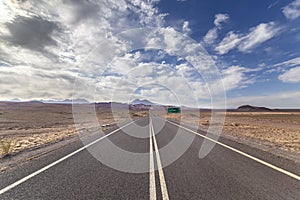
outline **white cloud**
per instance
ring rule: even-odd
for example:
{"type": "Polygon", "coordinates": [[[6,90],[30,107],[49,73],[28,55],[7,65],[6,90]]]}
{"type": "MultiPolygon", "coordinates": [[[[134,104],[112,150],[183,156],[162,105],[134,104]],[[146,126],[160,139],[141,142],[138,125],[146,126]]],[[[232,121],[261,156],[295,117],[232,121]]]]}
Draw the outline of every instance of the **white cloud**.
{"type": "Polygon", "coordinates": [[[217,45],[215,49],[220,55],[228,53],[231,50],[237,48],[238,48],[239,51],[244,52],[251,52],[254,48],[258,46],[262,43],[272,38],[277,35],[280,29],[274,22],[271,22],[267,23],[262,23],[254,27],[249,30],[249,33],[245,34],[237,34],[232,31],[228,33],[224,39],[217,45]]]}
{"type": "MultiPolygon", "coordinates": [[[[1,78],[0,83],[1,91],[1,100],[5,100],[9,99],[18,98],[25,100],[38,99],[61,99],[70,98],[73,85],[75,78],[80,78],[76,72],[72,72],[63,70],[57,71],[51,71],[43,69],[38,69],[34,67],[18,65],[19,66],[7,67],[1,67],[0,70],[1,78]]],[[[89,78],[84,78],[87,80],[89,78]]]]}
{"type": "Polygon", "coordinates": [[[300,15],[300,0],[296,0],[286,6],[282,8],[282,11],[286,18],[289,19],[293,20],[299,17],[300,15]]]}
{"type": "Polygon", "coordinates": [[[252,82],[246,75],[247,72],[250,72],[254,70],[239,66],[231,66],[225,69],[221,72],[223,77],[222,81],[224,86],[225,90],[231,90],[239,88],[245,87],[252,82]]]}
{"type": "Polygon", "coordinates": [[[279,74],[279,73],[283,74],[288,69],[293,68],[291,67],[296,67],[300,66],[300,57],[296,57],[298,58],[295,58],[285,61],[268,66],[269,69],[265,72],[270,73],[271,73],[275,72],[279,74]]]}
{"type": "Polygon", "coordinates": [[[182,29],[183,33],[188,34],[192,31],[191,30],[189,26],[189,22],[188,21],[184,21],[183,24],[182,29]]]}
{"type": "MultiPolygon", "coordinates": [[[[195,105],[197,98],[194,94],[198,95],[198,98],[203,97],[207,98],[209,95],[206,90],[203,89],[203,86],[199,88],[193,86],[199,86],[199,81],[188,80],[182,76],[192,68],[184,63],[175,67],[169,64],[163,64],[151,62],[149,63],[137,63],[131,62],[130,69],[127,71],[121,72],[116,68],[111,68],[110,74],[119,72],[118,76],[110,75],[112,76],[103,76],[99,83],[99,93],[103,95],[112,96],[113,100],[126,102],[133,95],[137,98],[146,98],[155,102],[166,103],[170,104],[172,101],[171,96],[176,95],[179,101],[184,105],[195,105]],[[139,93],[133,93],[139,89],[139,93]]],[[[116,63],[113,65],[118,65],[122,63],[116,63]]],[[[134,60],[133,56],[131,61],[134,60]]],[[[97,98],[101,100],[101,97],[97,98]]],[[[127,61],[123,61],[123,63],[127,61]]]]}
{"type": "Polygon", "coordinates": [[[274,67],[278,67],[282,66],[291,67],[295,66],[300,65],[300,57],[295,58],[290,60],[275,64],[274,67]]]}
{"type": "MultiPolygon", "coordinates": [[[[125,30],[146,26],[153,26],[160,27],[164,22],[165,13],[159,13],[155,6],[158,1],[154,0],[145,1],[141,0],[128,1],[122,0],[109,0],[73,1],[68,0],[64,1],[0,1],[0,63],[7,63],[0,70],[0,82],[1,98],[8,99],[12,98],[31,99],[40,98],[49,99],[53,98],[58,99],[70,98],[72,92],[74,80],[79,79],[94,84],[105,69],[104,63],[106,63],[118,53],[119,48],[125,48],[121,45],[117,46],[107,42],[110,42],[119,40],[113,35],[125,30]]],[[[119,71],[124,68],[119,65],[119,71]]],[[[186,31],[189,25],[185,24],[186,31]]],[[[107,81],[113,82],[114,78],[107,81]]]]}
{"type": "Polygon", "coordinates": [[[237,47],[243,39],[244,39],[242,35],[234,33],[235,32],[231,32],[233,31],[229,32],[223,40],[217,45],[215,49],[218,53],[222,55],[227,53],[231,50],[237,47]]]}
{"type": "Polygon", "coordinates": [[[279,76],[278,79],[286,83],[300,83],[300,67],[294,67],[296,68],[292,68],[288,70],[279,76]]]}
{"type": "Polygon", "coordinates": [[[221,27],[222,23],[224,23],[228,22],[229,18],[229,15],[227,14],[218,13],[220,14],[216,14],[215,17],[214,23],[216,27],[219,27],[217,28],[221,27]]]}
{"type": "Polygon", "coordinates": [[[209,30],[206,35],[205,35],[203,39],[204,43],[209,44],[209,45],[213,44],[218,37],[218,30],[222,29],[222,25],[223,23],[227,23],[229,20],[229,15],[227,14],[218,13],[220,14],[216,14],[215,17],[214,21],[215,27],[209,30]]]}
{"type": "Polygon", "coordinates": [[[243,52],[247,52],[251,50],[260,44],[272,38],[277,34],[280,29],[278,28],[274,22],[271,22],[267,23],[262,23],[255,27],[250,29],[250,33],[246,35],[241,43],[238,48],[239,50],[243,52]]]}
{"type": "MultiPolygon", "coordinates": [[[[156,3],[160,1],[158,0],[151,0],[147,1],[141,0],[134,0],[130,2],[135,6],[133,7],[129,5],[130,10],[131,9],[138,14],[139,14],[140,20],[140,24],[145,25],[153,25],[151,26],[158,25],[162,25],[165,14],[164,13],[160,14],[155,6],[156,3]]],[[[126,4],[127,0],[123,3],[126,4]]]]}
{"type": "Polygon", "coordinates": [[[218,36],[218,29],[216,28],[212,28],[214,29],[210,29],[204,37],[203,40],[206,44],[213,44],[217,38],[218,36]]]}
{"type": "MultiPolygon", "coordinates": [[[[118,0],[105,0],[101,1],[68,1],[58,2],[50,1],[44,2],[40,1],[21,3],[12,6],[17,7],[26,19],[30,19],[26,25],[21,27],[23,32],[29,31],[24,27],[33,26],[33,30],[39,30],[39,25],[47,24],[54,27],[45,32],[46,39],[38,35],[40,40],[36,41],[33,35],[27,34],[27,38],[30,44],[22,45],[23,38],[7,27],[7,24],[14,24],[12,28],[20,29],[13,12],[7,10],[12,17],[4,22],[0,21],[2,29],[8,33],[5,37],[17,39],[18,43],[14,44],[15,40],[10,41],[6,38],[0,38],[0,61],[9,65],[0,68],[0,84],[1,98],[43,99],[60,99],[69,98],[72,94],[74,79],[78,79],[84,83],[95,84],[100,88],[101,92],[97,100],[107,100],[113,94],[116,101],[126,101],[135,89],[141,85],[149,83],[159,83],[173,89],[183,100],[183,104],[195,105],[191,98],[194,93],[200,98],[208,99],[210,95],[206,83],[192,76],[188,80],[194,92],[192,92],[187,84],[187,80],[182,78],[180,73],[190,74],[190,69],[183,64],[177,66],[177,73],[173,72],[174,67],[166,63],[145,63],[139,61],[140,53],[131,54],[127,52],[138,45],[147,45],[151,48],[162,49],[172,55],[179,55],[190,63],[194,63],[195,70],[202,72],[203,77],[208,78],[208,84],[215,83],[216,87],[211,90],[220,92],[220,85],[215,76],[218,72],[213,61],[200,44],[194,43],[181,34],[177,33],[173,27],[160,27],[164,22],[164,14],[159,13],[155,5],[157,0],[149,1],[136,0],[132,1],[118,0]],[[138,32],[140,27],[158,26],[157,31],[138,32]],[[122,37],[116,33],[131,29],[126,36],[128,43],[121,42],[122,37]],[[104,64],[115,58],[109,67],[104,64]],[[112,93],[116,88],[119,92],[112,93]],[[123,51],[128,54],[120,55],[123,51]]],[[[227,90],[231,90],[243,86],[250,81],[245,77],[246,69],[238,66],[233,66],[223,71],[223,80],[227,90]]],[[[221,52],[227,51],[226,46],[235,46],[230,39],[239,39],[240,35],[233,33],[228,34],[228,41],[223,41],[225,46],[221,52]]],[[[165,101],[169,93],[158,92],[155,88],[151,94],[160,94],[152,98],[158,102],[165,101]]],[[[215,23],[216,29],[221,28],[222,23],[227,22],[228,18],[224,15],[216,15],[215,23]]],[[[87,93],[84,89],[76,92],[93,101],[93,93],[87,93]]],[[[190,32],[189,24],[186,20],[181,28],[185,33],[190,32]]]]}

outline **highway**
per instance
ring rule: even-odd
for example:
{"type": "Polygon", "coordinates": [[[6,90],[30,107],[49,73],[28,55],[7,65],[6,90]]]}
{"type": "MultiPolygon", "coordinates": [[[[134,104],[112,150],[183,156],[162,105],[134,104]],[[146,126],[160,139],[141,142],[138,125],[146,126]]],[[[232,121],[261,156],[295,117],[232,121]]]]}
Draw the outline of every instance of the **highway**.
{"type": "MultiPolygon", "coordinates": [[[[300,182],[299,178],[300,166],[293,162],[266,152],[221,137],[210,153],[205,158],[199,159],[199,151],[203,141],[205,133],[201,131],[195,132],[168,121],[161,128],[162,118],[150,116],[126,125],[121,129],[108,132],[106,136],[93,141],[89,146],[85,146],[79,141],[52,152],[47,155],[27,163],[0,175],[0,199],[139,199],[185,199],[192,199],[196,200],[203,199],[251,199],[255,200],[264,199],[288,199],[295,200],[300,198],[300,182]],[[129,152],[145,153],[147,160],[140,165],[149,167],[148,172],[134,173],[117,170],[102,163],[93,156],[86,148],[104,147],[110,142],[129,152]],[[186,138],[193,138],[192,142],[181,156],[165,166],[178,150],[183,148],[188,142],[186,138]],[[166,154],[159,150],[167,146],[174,138],[178,138],[183,144],[177,143],[166,154]]],[[[137,164],[129,159],[122,162],[134,168],[137,164]]]]}

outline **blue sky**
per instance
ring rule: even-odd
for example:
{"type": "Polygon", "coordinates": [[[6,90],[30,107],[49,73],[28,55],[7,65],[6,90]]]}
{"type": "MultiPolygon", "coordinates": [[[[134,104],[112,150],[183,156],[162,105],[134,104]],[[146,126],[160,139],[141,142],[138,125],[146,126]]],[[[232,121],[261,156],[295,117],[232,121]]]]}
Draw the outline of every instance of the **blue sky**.
{"type": "Polygon", "coordinates": [[[274,93],[280,91],[284,92],[290,90],[299,91],[299,83],[284,83],[278,79],[278,73],[275,72],[269,73],[271,67],[277,64],[300,56],[300,22],[299,18],[292,19],[285,16],[283,12],[284,7],[294,1],[276,1],[272,0],[268,1],[236,1],[232,0],[226,1],[216,1],[218,0],[206,1],[189,0],[185,1],[162,1],[159,5],[161,11],[169,14],[166,18],[167,24],[171,25],[175,25],[181,20],[188,21],[191,32],[190,36],[196,40],[201,42],[209,30],[216,27],[214,23],[215,17],[217,13],[225,14],[228,18],[218,31],[218,35],[215,42],[211,45],[204,45],[207,51],[212,55],[217,55],[221,65],[238,65],[252,69],[259,69],[255,74],[255,82],[246,89],[228,92],[227,95],[232,96],[258,95],[263,94],[274,93]],[[255,27],[263,23],[268,23],[273,22],[278,29],[278,34],[259,44],[248,52],[242,52],[235,48],[224,54],[216,51],[216,47],[230,31],[242,34],[247,34],[251,28],[255,27]]]}
{"type": "Polygon", "coordinates": [[[0,1],[0,100],[8,100],[17,98],[22,100],[43,99],[61,100],[74,97],[87,99],[91,101],[113,101],[128,102],[135,98],[144,98],[157,102],[169,104],[176,103],[192,106],[207,107],[215,107],[222,106],[226,94],[226,106],[231,108],[244,104],[281,108],[300,108],[300,0],[257,0],[247,1],[229,0],[225,1],[213,0],[206,1],[194,0],[141,0],[59,1],[31,1],[22,2],[12,1],[0,1]]]}

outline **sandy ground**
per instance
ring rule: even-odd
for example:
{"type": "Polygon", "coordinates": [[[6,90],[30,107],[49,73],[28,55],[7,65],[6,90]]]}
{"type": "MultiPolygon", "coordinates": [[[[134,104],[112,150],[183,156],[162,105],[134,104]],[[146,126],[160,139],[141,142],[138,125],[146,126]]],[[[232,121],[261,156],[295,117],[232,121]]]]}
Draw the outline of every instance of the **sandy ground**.
{"type": "MultiPolygon", "coordinates": [[[[267,145],[272,148],[276,149],[280,149],[289,152],[300,153],[300,112],[227,112],[226,115],[222,135],[241,139],[246,141],[250,141],[250,140],[263,145],[267,145]]],[[[165,117],[171,119],[178,121],[182,119],[183,122],[194,126],[199,125],[201,129],[206,130],[210,124],[211,118],[211,112],[205,112],[191,111],[183,112],[182,116],[177,114],[166,114],[165,117]],[[200,115],[200,121],[198,117],[196,117],[200,115]]]]}
{"type": "MultiPolygon", "coordinates": [[[[8,103],[0,102],[0,152],[1,156],[5,156],[8,153],[14,155],[28,149],[33,149],[70,138],[76,136],[80,130],[75,128],[72,110],[72,105],[62,104],[25,103],[8,103]],[[4,148],[10,148],[7,150],[4,148]]],[[[104,131],[123,121],[128,120],[128,118],[134,119],[148,115],[146,111],[129,111],[124,108],[120,108],[118,112],[113,115],[110,108],[97,106],[96,111],[99,124],[104,131]]]]}

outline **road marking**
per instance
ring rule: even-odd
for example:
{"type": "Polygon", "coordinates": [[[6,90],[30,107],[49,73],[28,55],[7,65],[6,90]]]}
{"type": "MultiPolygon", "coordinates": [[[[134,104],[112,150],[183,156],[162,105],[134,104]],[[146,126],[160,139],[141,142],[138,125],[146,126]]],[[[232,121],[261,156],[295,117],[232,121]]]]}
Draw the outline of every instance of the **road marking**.
{"type": "Polygon", "coordinates": [[[153,145],[152,136],[152,132],[150,124],[149,125],[149,132],[150,148],[150,170],[149,174],[150,184],[149,188],[150,196],[150,200],[156,200],[156,192],[155,175],[154,163],[153,150],[153,145]]]}
{"type": "Polygon", "coordinates": [[[212,139],[206,136],[192,130],[177,124],[167,120],[170,123],[184,129],[197,135],[201,137],[209,140],[216,143],[217,144],[233,151],[246,157],[262,164],[273,169],[291,177],[299,181],[300,180],[300,176],[299,176],[281,168],[266,162],[260,159],[250,155],[232,147],[215,140],[212,139]]]}
{"type": "Polygon", "coordinates": [[[40,169],[25,177],[6,187],[0,190],[0,195],[17,186],[35,176],[52,167],[56,165],[74,155],[91,146],[105,138],[128,126],[135,122],[136,121],[133,121],[119,128],[104,136],[90,143],[67,155],[52,163],[40,169]]]}
{"type": "Polygon", "coordinates": [[[163,200],[169,200],[169,197],[165,180],[164,173],[162,167],[161,161],[159,153],[159,151],[155,135],[152,120],[150,116],[150,126],[153,138],[155,150],[156,156],[156,158],[159,174],[160,183],[162,195],[163,200]]]}

